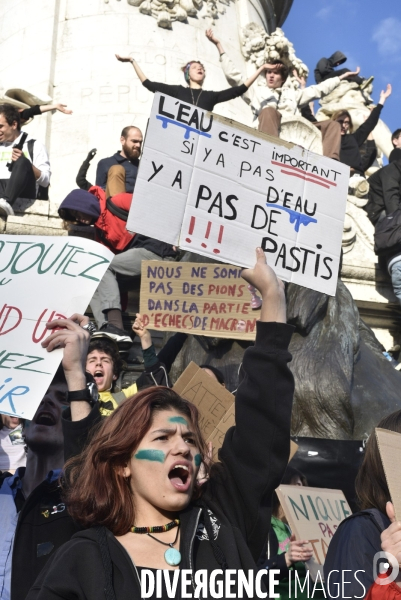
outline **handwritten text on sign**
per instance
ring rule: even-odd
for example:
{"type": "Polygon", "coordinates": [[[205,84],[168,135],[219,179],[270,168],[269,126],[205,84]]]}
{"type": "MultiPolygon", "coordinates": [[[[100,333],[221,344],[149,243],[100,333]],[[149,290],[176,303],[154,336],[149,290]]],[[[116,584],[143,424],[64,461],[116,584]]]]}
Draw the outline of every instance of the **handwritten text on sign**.
{"type": "Polygon", "coordinates": [[[180,331],[211,336],[254,340],[256,335],[256,322],[260,315],[261,298],[259,293],[241,278],[241,268],[224,264],[153,261],[142,261],[140,308],[146,327],[168,331],[180,331]]]}
{"type": "Polygon", "coordinates": [[[249,267],[254,265],[256,246],[262,247],[270,264],[281,278],[331,295],[335,294],[348,186],[349,168],[340,163],[246,127],[161,94],[156,94],[153,105],[127,228],[203,255],[217,258],[221,261],[249,267]]]}
{"type": "Polygon", "coordinates": [[[0,235],[0,412],[31,419],[44,395],[57,369],[62,357],[62,349],[48,353],[40,344],[51,332],[45,328],[46,322],[59,318],[69,317],[76,312],[83,313],[114,255],[104,246],[85,238],[74,238],[73,242],[63,237],[48,237],[0,235]]]}
{"type": "Polygon", "coordinates": [[[281,485],[276,491],[292,531],[295,535],[297,540],[309,540],[312,546],[315,560],[318,564],[323,565],[326,557],[329,544],[339,524],[346,518],[351,515],[351,510],[342,491],[329,489],[285,485],[281,485]]]}

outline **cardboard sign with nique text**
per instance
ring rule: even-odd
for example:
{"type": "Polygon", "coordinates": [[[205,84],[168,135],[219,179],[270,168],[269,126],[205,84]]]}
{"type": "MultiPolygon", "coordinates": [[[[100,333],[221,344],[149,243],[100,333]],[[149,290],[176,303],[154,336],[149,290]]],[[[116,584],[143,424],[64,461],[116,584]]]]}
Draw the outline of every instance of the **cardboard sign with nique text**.
{"type": "Polygon", "coordinates": [[[313,557],[307,564],[311,571],[311,562],[321,566],[324,564],[330,542],[340,523],[352,513],[347,501],[342,491],[329,489],[292,485],[280,485],[276,491],[292,532],[295,534],[297,540],[309,540],[313,550],[313,557]]]}

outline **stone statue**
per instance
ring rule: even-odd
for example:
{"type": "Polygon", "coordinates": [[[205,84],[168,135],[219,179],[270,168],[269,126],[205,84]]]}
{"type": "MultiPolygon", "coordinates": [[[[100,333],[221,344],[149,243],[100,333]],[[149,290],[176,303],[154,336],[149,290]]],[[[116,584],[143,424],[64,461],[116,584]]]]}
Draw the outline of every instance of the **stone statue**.
{"type": "MultiPolygon", "coordinates": [[[[287,285],[288,322],[296,326],[290,346],[293,358],[290,366],[295,378],[295,391],[292,421],[292,435],[336,439],[365,439],[383,416],[401,408],[401,375],[382,354],[383,348],[372,331],[362,320],[351,295],[340,279],[335,298],[292,284],[287,285]]],[[[190,335],[173,367],[172,376],[177,377],[192,359],[198,364],[209,363],[221,369],[225,376],[228,389],[235,390],[238,384],[238,374],[244,350],[250,343],[246,342],[190,335]]]]}

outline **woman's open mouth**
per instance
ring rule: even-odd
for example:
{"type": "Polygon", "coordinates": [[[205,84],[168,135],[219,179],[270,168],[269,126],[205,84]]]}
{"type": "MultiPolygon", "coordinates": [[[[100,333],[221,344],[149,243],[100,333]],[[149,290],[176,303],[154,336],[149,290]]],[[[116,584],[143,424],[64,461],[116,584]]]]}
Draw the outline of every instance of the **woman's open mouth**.
{"type": "Polygon", "coordinates": [[[192,470],[190,466],[183,464],[175,464],[170,470],[168,476],[173,487],[179,491],[186,491],[189,489],[191,482],[191,472],[192,470]]]}

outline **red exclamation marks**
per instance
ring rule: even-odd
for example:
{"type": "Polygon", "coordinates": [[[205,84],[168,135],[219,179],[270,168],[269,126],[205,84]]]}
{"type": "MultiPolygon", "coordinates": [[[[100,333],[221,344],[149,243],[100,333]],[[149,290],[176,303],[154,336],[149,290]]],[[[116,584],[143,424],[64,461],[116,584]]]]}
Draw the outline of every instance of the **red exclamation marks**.
{"type": "MultiPolygon", "coordinates": [[[[220,225],[219,233],[217,243],[220,244],[221,244],[222,239],[224,230],[224,226],[222,225],[220,225]]],[[[213,252],[216,254],[220,253],[220,250],[216,248],[217,249],[213,249],[213,252]]]]}
{"type": "MultiPolygon", "coordinates": [[[[191,215],[189,228],[188,235],[192,235],[193,234],[196,222],[196,218],[191,215]]],[[[217,243],[221,245],[224,230],[224,226],[220,224],[217,243]]],[[[208,221],[206,230],[205,235],[205,239],[208,240],[210,235],[212,226],[212,222],[208,221]]],[[[220,254],[220,249],[216,248],[212,250],[216,254],[220,254]]],[[[193,241],[188,237],[184,239],[187,243],[191,243],[193,241]]],[[[204,242],[202,242],[201,245],[202,248],[207,248],[207,244],[204,242]]]]}
{"type": "MultiPolygon", "coordinates": [[[[191,236],[194,230],[195,224],[195,217],[193,216],[191,216],[189,229],[188,234],[191,236]]],[[[189,243],[191,243],[191,239],[190,238],[186,238],[186,242],[189,243]]]]}
{"type": "MultiPolygon", "coordinates": [[[[208,239],[209,237],[212,224],[213,223],[209,221],[207,225],[207,227],[205,235],[205,239],[208,239]]],[[[202,242],[201,245],[204,248],[208,247],[207,246],[206,244],[202,242]]]]}

